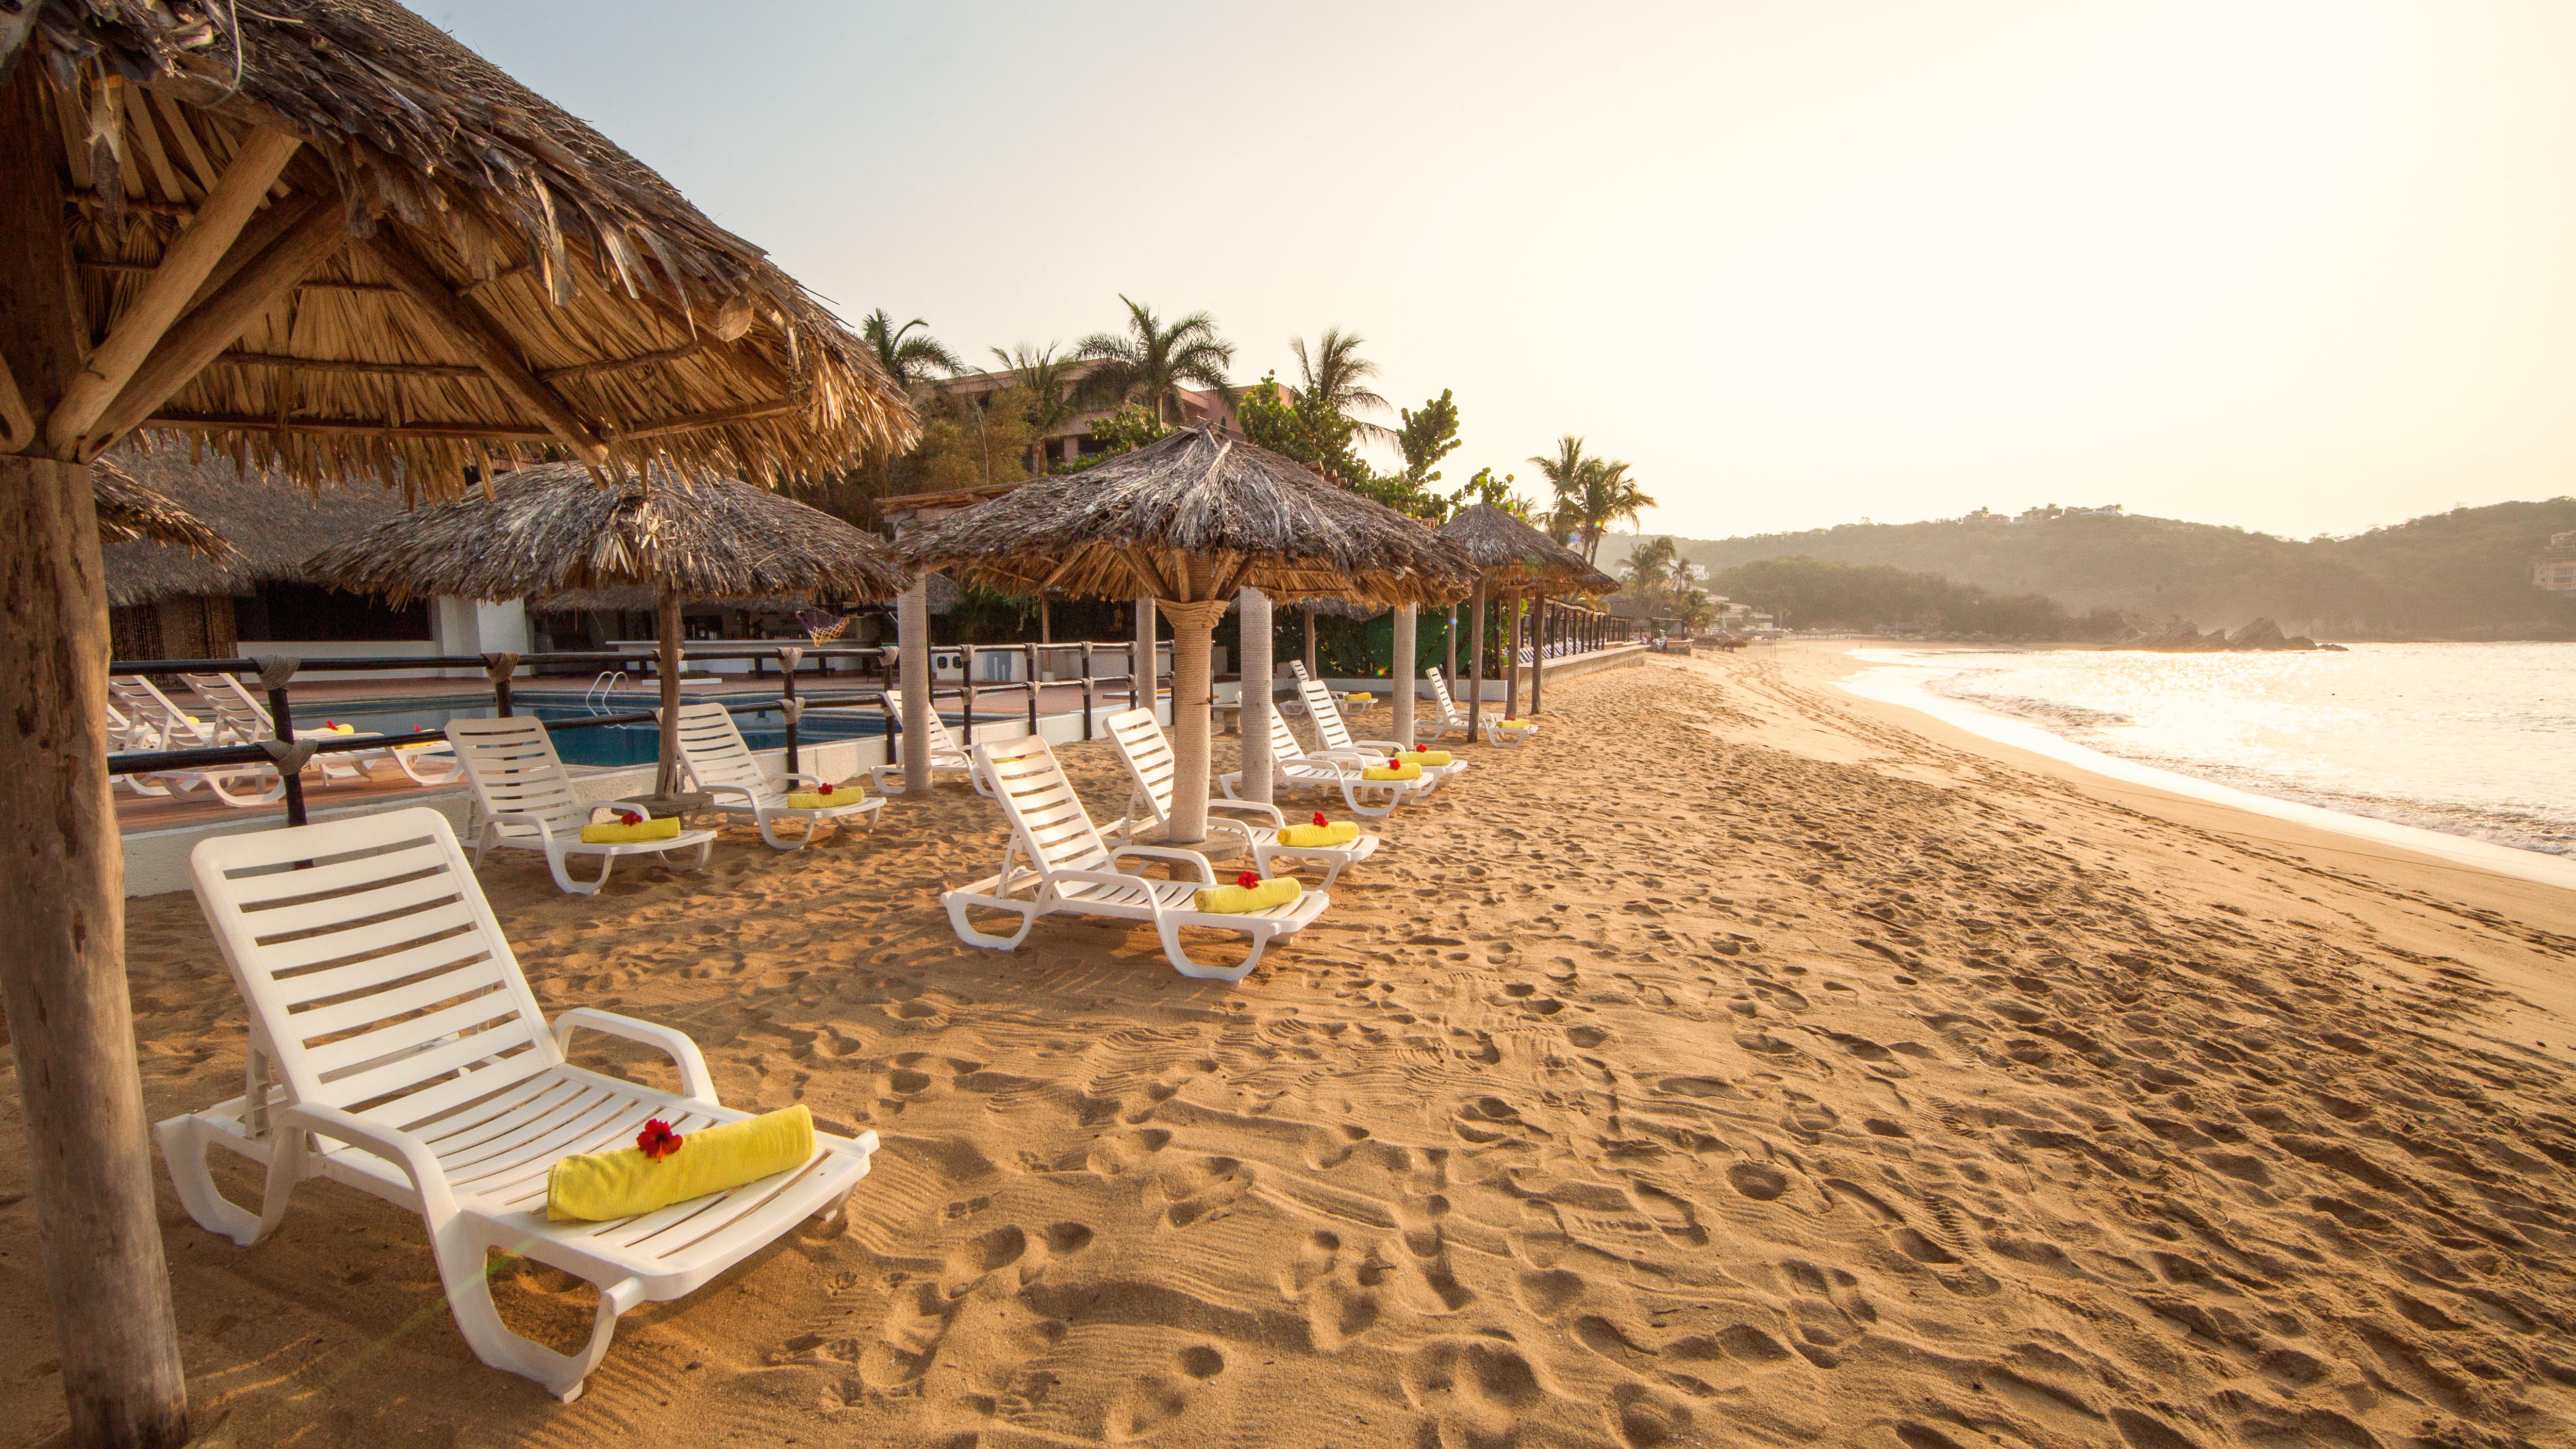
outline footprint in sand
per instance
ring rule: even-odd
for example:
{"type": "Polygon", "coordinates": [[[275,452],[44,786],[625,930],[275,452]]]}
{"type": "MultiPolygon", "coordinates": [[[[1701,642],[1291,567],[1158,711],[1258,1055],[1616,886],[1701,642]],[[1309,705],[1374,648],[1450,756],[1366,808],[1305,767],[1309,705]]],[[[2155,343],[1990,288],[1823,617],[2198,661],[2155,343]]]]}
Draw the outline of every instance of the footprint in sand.
{"type": "Polygon", "coordinates": [[[1731,1185],[1744,1196],[1760,1201],[1778,1199],[1788,1187],[1787,1178],[1777,1169],[1765,1163],[1737,1162],[1727,1167],[1726,1174],[1731,1185]]]}
{"type": "Polygon", "coordinates": [[[1433,1342],[1405,1359],[1399,1377],[1408,1402],[1424,1419],[1441,1449],[1499,1449],[1517,1442],[1520,1416],[1547,1395],[1529,1361],[1509,1345],[1483,1339],[1446,1339],[1433,1342]]]}

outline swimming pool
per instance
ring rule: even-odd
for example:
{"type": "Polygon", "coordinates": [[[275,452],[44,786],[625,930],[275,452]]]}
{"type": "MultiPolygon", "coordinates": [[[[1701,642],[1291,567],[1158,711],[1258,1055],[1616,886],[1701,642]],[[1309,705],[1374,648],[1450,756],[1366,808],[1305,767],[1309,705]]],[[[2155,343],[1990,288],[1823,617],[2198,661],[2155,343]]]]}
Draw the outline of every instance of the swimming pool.
{"type": "MultiPolygon", "coordinates": [[[[489,718],[494,711],[488,694],[417,699],[339,701],[328,707],[299,707],[295,715],[300,727],[342,723],[389,736],[439,733],[451,718],[489,718]]],[[[650,764],[658,758],[659,727],[648,721],[553,732],[558,754],[570,765],[616,767],[650,764]]],[[[871,709],[809,710],[798,727],[800,745],[883,735],[882,715],[871,709]]],[[[572,696],[520,691],[515,697],[516,713],[550,721],[580,720],[594,715],[572,696]]],[[[754,750],[782,749],[786,742],[783,716],[773,708],[739,713],[733,716],[747,743],[754,750]]],[[[653,707],[651,703],[619,700],[611,713],[653,707]]],[[[978,714],[977,723],[995,723],[1014,716],[978,714]]],[[[963,725],[961,715],[942,713],[952,729],[963,725]]]]}

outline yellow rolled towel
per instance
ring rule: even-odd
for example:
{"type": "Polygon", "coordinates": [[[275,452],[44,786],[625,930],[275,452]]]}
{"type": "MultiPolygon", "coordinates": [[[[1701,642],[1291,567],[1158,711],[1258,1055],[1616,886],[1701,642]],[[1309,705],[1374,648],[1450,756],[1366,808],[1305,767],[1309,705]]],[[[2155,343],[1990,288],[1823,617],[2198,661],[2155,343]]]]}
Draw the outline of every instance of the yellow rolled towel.
{"type": "Polygon", "coordinates": [[[1427,768],[1445,767],[1453,762],[1451,751],[1419,749],[1404,753],[1403,757],[1407,762],[1421,765],[1427,768]]]}
{"type": "Polygon", "coordinates": [[[1422,777],[1422,766],[1409,762],[1400,767],[1372,766],[1364,768],[1363,779],[1369,782],[1392,782],[1418,780],[1422,777]]]}
{"type": "Polygon", "coordinates": [[[1290,847],[1329,847],[1347,845],[1355,841],[1360,833],[1357,822],[1344,821],[1325,825],[1299,824],[1286,826],[1276,833],[1279,844],[1290,847]]]}
{"type": "Polygon", "coordinates": [[[1521,731],[1535,728],[1535,723],[1530,721],[1506,718],[1498,722],[1498,727],[1506,730],[1521,731]]]}
{"type": "Polygon", "coordinates": [[[791,792],[785,797],[790,808],[804,810],[817,810],[860,803],[865,799],[863,787],[846,783],[831,787],[829,793],[817,790],[791,792]]]}
{"type": "Polygon", "coordinates": [[[598,1221],[629,1217],[803,1166],[814,1154],[816,1142],[810,1111],[801,1103],[788,1108],[682,1135],[675,1150],[653,1159],[639,1147],[564,1157],[554,1163],[548,1176],[547,1215],[551,1221],[598,1221]]]}
{"type": "Polygon", "coordinates": [[[1240,885],[1199,889],[1194,894],[1195,908],[1202,913],[1225,914],[1249,913],[1291,903],[1298,899],[1302,891],[1301,883],[1291,878],[1279,877],[1261,881],[1252,887],[1240,885]]]}
{"type": "Polygon", "coordinates": [[[583,825],[579,837],[583,843],[637,843],[675,839],[680,832],[681,824],[676,816],[657,819],[647,819],[633,825],[616,822],[583,825]]]}

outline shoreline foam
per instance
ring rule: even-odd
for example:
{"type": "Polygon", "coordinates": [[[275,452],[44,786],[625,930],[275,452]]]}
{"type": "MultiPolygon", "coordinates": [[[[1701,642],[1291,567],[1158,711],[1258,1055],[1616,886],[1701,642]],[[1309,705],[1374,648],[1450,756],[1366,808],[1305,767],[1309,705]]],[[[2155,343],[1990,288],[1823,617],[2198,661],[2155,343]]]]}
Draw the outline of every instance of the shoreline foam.
{"type": "Polygon", "coordinates": [[[1855,696],[1919,711],[1995,742],[2046,756],[2098,775],[2341,834],[2536,883],[2576,890],[2576,859],[2244,789],[2200,776],[2096,750],[2034,721],[1928,687],[1923,674],[1939,666],[1899,656],[1900,651],[1861,648],[1847,652],[1869,668],[1836,684],[1855,696]]]}

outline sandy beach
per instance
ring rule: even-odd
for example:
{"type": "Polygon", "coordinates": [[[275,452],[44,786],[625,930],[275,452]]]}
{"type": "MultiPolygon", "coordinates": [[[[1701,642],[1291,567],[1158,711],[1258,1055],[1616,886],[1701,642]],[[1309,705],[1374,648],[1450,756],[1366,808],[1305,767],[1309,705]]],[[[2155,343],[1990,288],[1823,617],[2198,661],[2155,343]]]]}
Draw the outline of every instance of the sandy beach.
{"type": "MultiPolygon", "coordinates": [[[[562,896],[528,859],[496,859],[482,877],[547,1010],[597,1004],[679,1027],[701,1042],[728,1102],[809,1105],[829,1130],[875,1129],[885,1146],[841,1221],[813,1224],[694,1297],[633,1312],[576,1405],[473,1361],[442,1305],[418,1218],[327,1182],[306,1184],[284,1229],[249,1251],[195,1228],[161,1177],[161,1217],[201,1443],[682,1444],[1503,1446],[1847,1443],[1910,1449],[2004,1445],[2539,1445],[2575,1442],[2576,896],[2108,781],[1838,691],[1843,647],[1797,646],[1624,668],[1549,688],[1543,734],[1385,824],[1389,847],[1334,886],[1332,910],[1239,987],[1174,976],[1149,933],[1051,920],[1010,956],[960,946],[933,897],[994,869],[1000,817],[962,785],[888,807],[878,830],[786,856],[733,829],[704,876],[633,872],[590,901],[562,896]]],[[[237,1093],[245,1019],[191,899],[134,901],[129,947],[147,1106],[156,1119],[237,1093]]],[[[15,1403],[0,1444],[43,1444],[64,1423],[19,1129],[0,1127],[0,1380],[15,1403]]],[[[569,1344],[589,1322],[588,1286],[496,1259],[504,1316],[569,1344]]],[[[1126,786],[1105,744],[1064,750],[1096,816],[1116,815],[1126,786]]],[[[665,1066],[587,1040],[584,1056],[669,1085],[665,1066]]]]}

